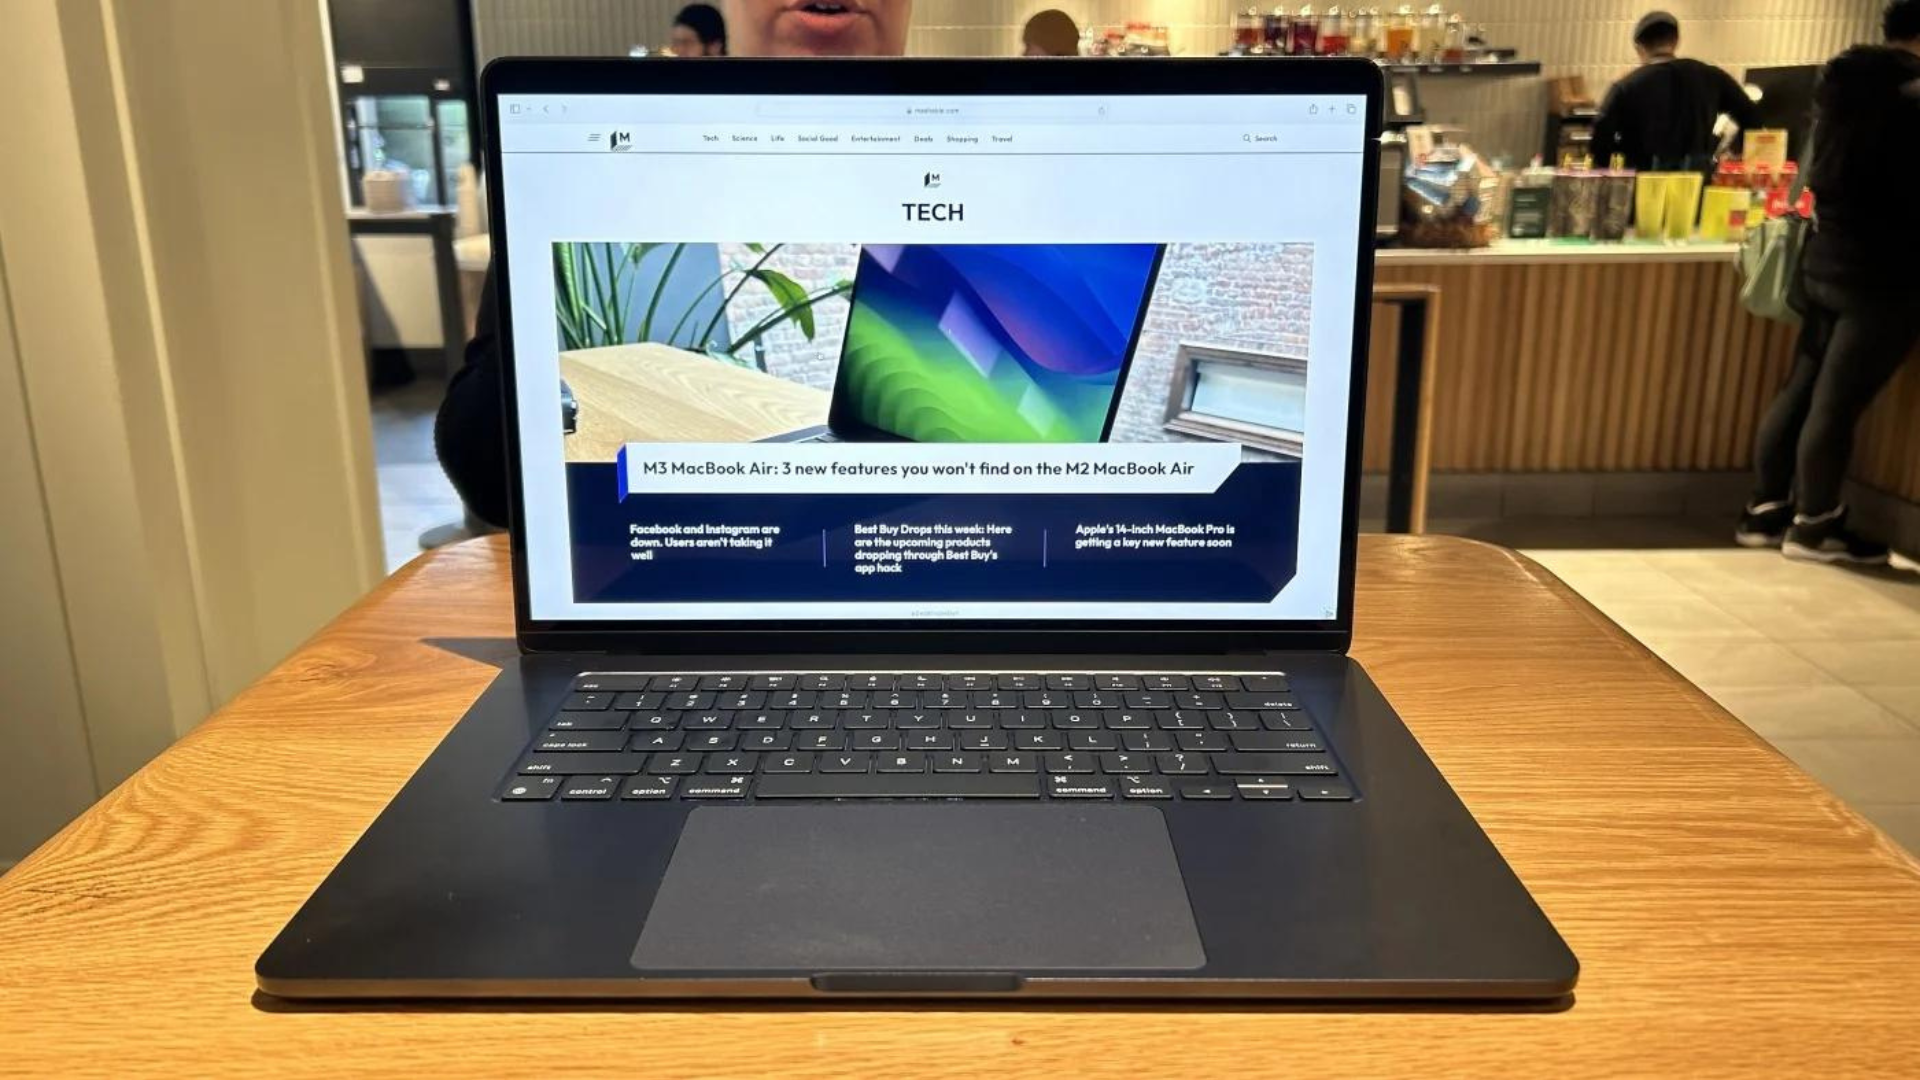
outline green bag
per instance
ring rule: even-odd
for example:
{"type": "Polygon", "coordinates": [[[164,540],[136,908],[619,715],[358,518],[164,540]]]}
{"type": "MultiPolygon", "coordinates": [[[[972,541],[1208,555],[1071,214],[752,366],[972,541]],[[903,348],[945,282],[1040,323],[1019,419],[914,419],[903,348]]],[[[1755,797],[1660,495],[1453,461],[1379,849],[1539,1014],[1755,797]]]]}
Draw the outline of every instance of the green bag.
{"type": "MultiPolygon", "coordinates": [[[[1812,223],[1791,209],[1785,216],[1766,220],[1748,229],[1738,256],[1738,267],[1742,280],[1740,299],[1743,306],[1756,316],[1797,325],[1801,320],[1799,300],[1801,294],[1800,263],[1812,223]]],[[[1788,206],[1797,208],[1809,169],[1803,167],[1789,190],[1788,206]]],[[[1811,166],[1810,146],[1804,165],[1811,166]]]]}

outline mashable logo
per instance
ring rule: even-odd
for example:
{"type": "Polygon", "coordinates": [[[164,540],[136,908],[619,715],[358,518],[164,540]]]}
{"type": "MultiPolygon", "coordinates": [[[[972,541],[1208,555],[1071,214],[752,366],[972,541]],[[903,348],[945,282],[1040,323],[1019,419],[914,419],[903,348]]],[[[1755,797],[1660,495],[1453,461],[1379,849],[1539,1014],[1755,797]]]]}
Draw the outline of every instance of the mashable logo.
{"type": "Polygon", "coordinates": [[[923,178],[923,187],[931,189],[942,187],[942,179],[941,174],[934,172],[926,172],[923,178]]]}

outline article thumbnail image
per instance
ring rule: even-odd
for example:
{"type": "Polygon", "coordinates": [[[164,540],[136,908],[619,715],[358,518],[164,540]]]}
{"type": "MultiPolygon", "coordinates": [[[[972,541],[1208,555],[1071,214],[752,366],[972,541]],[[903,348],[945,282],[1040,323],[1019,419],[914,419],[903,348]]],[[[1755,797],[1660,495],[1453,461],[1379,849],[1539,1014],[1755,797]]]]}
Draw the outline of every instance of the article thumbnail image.
{"type": "Polygon", "coordinates": [[[1244,442],[1251,456],[1299,456],[1311,311],[1312,247],[1302,244],[876,245],[752,242],[714,244],[610,241],[556,243],[552,250],[560,373],[573,405],[563,411],[567,460],[608,463],[626,443],[792,440],[816,431],[828,438],[957,442],[1152,442],[1218,440],[1244,442]]]}

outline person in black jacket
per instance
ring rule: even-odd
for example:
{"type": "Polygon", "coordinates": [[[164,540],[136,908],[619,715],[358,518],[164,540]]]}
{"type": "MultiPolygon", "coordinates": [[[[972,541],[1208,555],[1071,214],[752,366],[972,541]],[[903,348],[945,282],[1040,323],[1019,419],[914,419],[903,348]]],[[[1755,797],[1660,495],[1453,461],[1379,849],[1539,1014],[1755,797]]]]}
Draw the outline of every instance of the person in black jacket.
{"type": "Polygon", "coordinates": [[[1595,124],[1591,148],[1596,167],[1607,167],[1616,153],[1624,158],[1626,167],[1637,170],[1710,171],[1717,143],[1713,130],[1720,114],[1731,116],[1743,129],[1759,126],[1759,110],[1740,85],[1726,71],[1709,64],[1676,56],[1680,38],[1678,19],[1665,11],[1655,11],[1643,17],[1635,27],[1634,44],[1642,66],[1615,83],[1606,96],[1595,124]]]}
{"type": "MultiPolygon", "coordinates": [[[[495,275],[489,266],[476,321],[476,332],[465,351],[464,366],[451,380],[436,417],[434,439],[440,464],[471,516],[492,527],[505,528],[510,512],[503,382],[495,275]]],[[[825,13],[798,10],[775,0],[730,0],[726,22],[733,31],[735,55],[901,55],[904,51],[912,0],[846,0],[825,13]]]]}
{"type": "Polygon", "coordinates": [[[1889,561],[1888,548],[1848,529],[1842,494],[1858,419],[1920,341],[1920,123],[1920,0],[1897,0],[1885,10],[1886,47],[1861,45],[1829,62],[1816,95],[1816,122],[1808,180],[1816,195],[1814,228],[1801,260],[1806,308],[1792,373],[1763,419],[1757,438],[1755,491],[1735,531],[1738,543],[1756,547],[1778,544],[1787,557],[1831,563],[1880,564],[1889,561]]]}

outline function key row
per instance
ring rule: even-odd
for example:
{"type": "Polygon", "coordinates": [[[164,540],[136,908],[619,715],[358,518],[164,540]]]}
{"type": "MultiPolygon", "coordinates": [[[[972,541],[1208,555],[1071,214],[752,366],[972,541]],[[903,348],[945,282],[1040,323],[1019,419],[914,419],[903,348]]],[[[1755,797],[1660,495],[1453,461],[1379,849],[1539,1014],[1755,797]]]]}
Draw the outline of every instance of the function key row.
{"type": "Polygon", "coordinates": [[[1285,676],[1266,674],[1223,674],[949,673],[685,673],[681,674],[597,673],[577,677],[573,689],[584,693],[653,692],[660,693],[766,691],[1041,691],[1245,691],[1285,693],[1291,689],[1285,676]]]}
{"type": "Polygon", "coordinates": [[[614,710],[561,712],[549,722],[550,731],[575,733],[674,730],[771,730],[775,729],[916,730],[1031,730],[1051,728],[1065,730],[1136,730],[1303,731],[1312,728],[1308,715],[1300,710],[1202,709],[952,709],[852,709],[844,710],[614,710]]]}
{"type": "Polygon", "coordinates": [[[1044,709],[1178,709],[1191,710],[1254,709],[1294,710],[1300,708],[1291,694],[1283,691],[1037,690],[809,690],[575,691],[561,705],[564,712],[617,711],[644,711],[860,709],[1044,709]]]}

